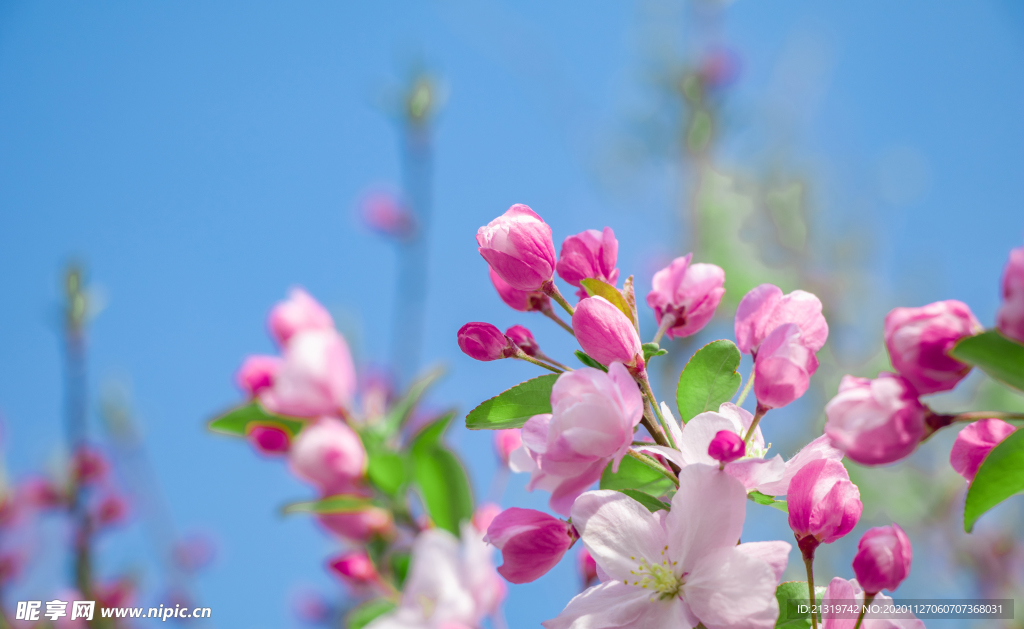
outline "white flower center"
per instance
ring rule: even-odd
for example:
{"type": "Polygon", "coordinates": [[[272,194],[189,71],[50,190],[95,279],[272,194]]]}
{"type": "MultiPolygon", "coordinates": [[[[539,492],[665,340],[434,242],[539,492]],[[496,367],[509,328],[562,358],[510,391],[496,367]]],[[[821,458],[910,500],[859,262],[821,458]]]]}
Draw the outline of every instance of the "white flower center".
{"type": "MultiPolygon", "coordinates": [[[[645,558],[641,558],[636,569],[629,572],[634,577],[633,581],[626,579],[624,584],[636,586],[653,591],[651,600],[660,599],[664,600],[673,598],[678,596],[684,583],[683,579],[675,574],[676,563],[665,557],[668,546],[661,551],[662,561],[657,564],[652,564],[645,558]]],[[[630,558],[636,562],[635,557],[630,558]]]]}
{"type": "Polygon", "coordinates": [[[766,444],[764,448],[759,448],[755,446],[753,442],[752,442],[747,445],[746,453],[742,459],[751,458],[755,458],[764,459],[766,456],[768,451],[771,447],[771,443],[766,444]]]}

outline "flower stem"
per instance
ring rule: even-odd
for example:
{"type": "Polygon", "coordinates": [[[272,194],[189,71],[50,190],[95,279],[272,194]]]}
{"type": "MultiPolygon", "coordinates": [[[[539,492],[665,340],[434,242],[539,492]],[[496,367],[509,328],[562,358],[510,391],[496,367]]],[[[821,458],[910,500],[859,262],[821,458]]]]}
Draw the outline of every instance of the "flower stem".
{"type": "Polygon", "coordinates": [[[572,369],[542,353],[539,353],[537,357],[538,358],[557,367],[562,369],[564,371],[572,371],[572,369]]]}
{"type": "Polygon", "coordinates": [[[574,309],[564,298],[557,287],[552,280],[549,280],[542,285],[542,291],[561,306],[571,317],[574,313],[574,309]]]}
{"type": "Polygon", "coordinates": [[[641,423],[649,433],[658,445],[670,447],[666,438],[662,430],[652,422],[652,419],[645,412],[645,416],[641,419],[641,423]]]}
{"type": "Polygon", "coordinates": [[[762,406],[758,404],[753,420],[744,438],[745,445],[749,444],[756,429],[761,419],[770,409],[762,406]]]}
{"type": "Polygon", "coordinates": [[[575,336],[574,332],[571,326],[561,319],[553,309],[549,305],[540,311],[546,316],[568,332],[570,335],[575,336]]]}
{"type": "Polygon", "coordinates": [[[676,318],[674,314],[666,313],[663,316],[658,329],[652,341],[654,343],[659,343],[665,332],[675,324],[676,318]]]}
{"type": "Polygon", "coordinates": [[[659,409],[658,404],[645,373],[639,380],[643,391],[650,402],[653,411],[665,433],[669,446],[674,449],[678,449],[671,432],[668,429],[666,422],[659,409]]]}
{"type": "Polygon", "coordinates": [[[966,422],[975,421],[983,419],[993,418],[1005,420],[1024,420],[1024,413],[1020,413],[993,411],[975,411],[957,414],[953,417],[953,421],[966,422]]]}
{"type": "MultiPolygon", "coordinates": [[[[813,610],[816,603],[813,575],[813,550],[808,557],[805,553],[804,560],[808,581],[808,586],[811,609],[813,610]]],[[[812,611],[811,615],[812,629],[817,629],[817,614],[812,611]]]]}
{"type": "Polygon", "coordinates": [[[751,369],[750,374],[745,385],[736,401],[736,406],[742,406],[742,405],[750,391],[751,391],[754,380],[754,368],[752,365],[751,369]]]}
{"type": "Polygon", "coordinates": [[[518,354],[513,357],[515,358],[529,362],[548,370],[557,374],[563,373],[563,370],[545,363],[541,361],[529,356],[520,350],[518,354]]]}
{"type": "Polygon", "coordinates": [[[677,488],[679,485],[679,481],[673,473],[660,464],[654,459],[641,453],[631,450],[627,450],[627,454],[646,466],[664,475],[671,480],[677,488]]]}
{"type": "Polygon", "coordinates": [[[860,629],[867,607],[873,600],[876,594],[865,594],[865,598],[855,625],[853,629],[860,629]]]}

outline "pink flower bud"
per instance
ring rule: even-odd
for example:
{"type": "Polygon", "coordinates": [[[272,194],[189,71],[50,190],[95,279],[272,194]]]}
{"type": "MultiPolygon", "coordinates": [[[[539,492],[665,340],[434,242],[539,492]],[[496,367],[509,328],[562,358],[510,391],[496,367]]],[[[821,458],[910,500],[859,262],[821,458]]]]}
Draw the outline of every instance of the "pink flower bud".
{"type": "Polygon", "coordinates": [[[176,541],[172,549],[172,555],[175,565],[186,573],[195,574],[212,563],[217,553],[216,543],[210,536],[200,533],[192,533],[176,541]]]}
{"type": "Polygon", "coordinates": [[[522,445],[521,429],[504,429],[494,431],[494,445],[497,455],[504,465],[508,465],[510,454],[522,445]]]}
{"type": "Polygon", "coordinates": [[[788,489],[789,523],[798,540],[809,537],[818,543],[831,543],[849,533],[858,522],[863,508],[858,488],[850,481],[848,473],[841,462],[830,459],[821,459],[809,462],[795,474],[788,489]]]}
{"type": "Polygon", "coordinates": [[[997,328],[1005,335],[1024,344],[1024,246],[1012,250],[1004,272],[1002,287],[1004,301],[997,314],[997,328]]]}
{"type": "Polygon", "coordinates": [[[251,397],[258,395],[260,392],[273,386],[276,375],[280,368],[282,362],[280,358],[273,356],[253,355],[246,358],[236,375],[236,381],[239,387],[251,397]]]}
{"type": "MultiPolygon", "coordinates": [[[[550,507],[557,512],[567,516],[575,499],[600,477],[610,461],[615,471],[632,442],[634,428],[643,417],[643,400],[637,385],[623,365],[614,362],[607,373],[594,368],[583,368],[561,374],[556,381],[551,394],[552,414],[537,415],[528,420],[522,431],[523,448],[514,452],[510,464],[514,471],[531,473],[529,488],[541,487],[552,492],[550,507]]],[[[597,299],[592,297],[581,303],[597,299]]]]}
{"type": "Polygon", "coordinates": [[[31,508],[44,510],[60,506],[65,498],[59,489],[49,478],[39,477],[33,477],[25,480],[18,486],[18,501],[31,508]]]}
{"type": "Polygon", "coordinates": [[[700,331],[711,319],[723,296],[725,276],[724,271],[716,265],[701,263],[691,265],[692,253],[674,260],[671,264],[655,273],[652,283],[652,289],[647,296],[647,304],[654,310],[657,323],[661,326],[665,316],[672,316],[673,323],[665,332],[670,339],[690,336],[700,331]]]}
{"type": "Polygon", "coordinates": [[[94,586],[97,605],[105,608],[116,607],[130,607],[134,599],[135,589],[135,584],[130,578],[120,578],[115,580],[98,584],[94,586]]]}
{"type": "Polygon", "coordinates": [[[556,267],[558,275],[566,282],[578,288],[577,294],[581,299],[587,297],[587,291],[581,287],[581,279],[597,279],[614,287],[620,272],[616,267],[618,243],[611,228],[605,227],[603,231],[587,230],[564,240],[556,267]]]}
{"type": "Polygon", "coordinates": [[[268,326],[273,337],[282,347],[286,345],[291,337],[300,331],[315,330],[334,330],[334,323],[332,317],[322,305],[301,288],[293,288],[289,293],[289,298],[276,304],[271,311],[268,320],[268,326]]]}
{"type": "Polygon", "coordinates": [[[76,483],[83,485],[93,485],[102,481],[108,473],[109,466],[103,454],[98,450],[90,446],[80,446],[73,455],[71,466],[73,477],[76,483]]]}
{"type": "Polygon", "coordinates": [[[726,430],[722,430],[717,432],[708,447],[708,455],[714,459],[723,463],[729,463],[742,457],[745,453],[745,444],[743,438],[734,432],[726,430]]]}
{"type": "Polygon", "coordinates": [[[777,408],[787,405],[804,394],[809,386],[810,378],[817,369],[818,363],[816,356],[804,343],[800,329],[796,324],[788,323],[775,328],[764,340],[757,351],[755,361],[754,391],[759,405],[765,408],[777,408]]]}
{"type": "Polygon", "coordinates": [[[478,230],[477,235],[478,251],[491,267],[507,284],[516,289],[526,291],[536,291],[552,279],[556,261],[551,229],[541,218],[526,205],[516,204],[503,214],[478,230]]]}
{"type": "Polygon", "coordinates": [[[475,529],[484,535],[493,521],[502,511],[501,507],[493,503],[485,503],[476,509],[472,518],[472,523],[475,529]]]}
{"type": "Polygon", "coordinates": [[[279,414],[299,417],[312,418],[324,415],[335,415],[350,407],[356,391],[356,378],[355,369],[348,346],[343,337],[333,329],[318,330],[304,330],[291,336],[284,352],[283,361],[271,387],[261,392],[260,399],[267,409],[279,414]]]}
{"type": "Polygon", "coordinates": [[[644,371],[644,364],[642,344],[635,328],[625,314],[603,297],[596,296],[582,300],[578,305],[572,318],[572,324],[578,342],[585,352],[604,366],[619,362],[629,367],[631,372],[640,373],[644,371]]]}
{"type": "Polygon", "coordinates": [[[510,582],[518,584],[531,582],[547,573],[562,557],[578,537],[569,523],[536,510],[510,508],[498,515],[488,529],[485,540],[501,550],[504,563],[496,570],[510,582]]]}
{"type": "Polygon", "coordinates": [[[738,348],[745,353],[756,353],[761,344],[774,329],[786,323],[796,324],[800,329],[803,344],[812,352],[817,352],[825,344],[828,334],[828,326],[822,314],[822,306],[820,300],[813,294],[800,290],[784,295],[779,287],[769,284],[762,284],[748,292],[738,304],[735,321],[735,334],[738,348]]]}
{"type": "Polygon", "coordinates": [[[975,422],[960,431],[951,449],[950,456],[950,462],[954,470],[969,482],[973,480],[980,466],[989,453],[1016,429],[1013,425],[998,419],[991,418],[975,422]]]}
{"type": "Polygon", "coordinates": [[[266,455],[279,455],[287,452],[290,444],[290,439],[288,433],[279,427],[275,426],[254,426],[249,430],[248,439],[257,450],[266,455]]]}
{"type": "Polygon", "coordinates": [[[295,475],[317,486],[325,496],[338,493],[346,493],[356,486],[365,473],[367,462],[367,455],[357,434],[348,426],[337,418],[325,417],[306,427],[294,440],[289,455],[290,466],[295,475]]]}
{"type": "Polygon", "coordinates": [[[515,347],[501,332],[497,327],[491,324],[482,322],[470,322],[460,328],[457,336],[459,348],[468,356],[478,361],[491,361],[504,358],[508,358],[516,355],[515,347]]]}
{"type": "Polygon", "coordinates": [[[365,551],[360,550],[343,553],[328,560],[328,565],[331,571],[347,583],[356,586],[363,586],[375,584],[379,580],[379,575],[371,559],[365,551]]]}
{"type": "Polygon", "coordinates": [[[370,507],[361,511],[319,515],[317,519],[326,529],[348,541],[363,543],[368,542],[375,538],[389,539],[395,535],[395,527],[393,518],[390,512],[378,507],[370,507]]]}
{"type": "Polygon", "coordinates": [[[515,325],[506,330],[505,336],[518,346],[527,356],[536,357],[541,352],[538,344],[529,330],[523,326],[515,325]]]}
{"type": "Polygon", "coordinates": [[[895,370],[913,385],[920,395],[949,390],[968,374],[971,367],[948,356],[947,352],[962,338],[982,332],[982,327],[966,305],[956,300],[947,300],[933,303],[919,308],[895,308],[885,318],[884,333],[885,343],[895,370]]]}
{"type": "Polygon", "coordinates": [[[872,528],[865,532],[858,545],[858,550],[852,565],[858,582],[865,592],[874,594],[884,590],[895,591],[909,573],[913,554],[910,541],[901,527],[894,523],[890,526],[872,528]]]}
{"type": "Polygon", "coordinates": [[[493,269],[489,267],[489,275],[493,285],[504,303],[515,310],[522,312],[535,311],[544,311],[550,308],[550,298],[541,291],[527,291],[515,289],[498,276],[493,269]]]}
{"type": "Polygon", "coordinates": [[[925,434],[925,408],[919,401],[912,385],[905,378],[883,371],[876,380],[845,376],[840,383],[838,394],[824,407],[827,418],[825,430],[833,445],[843,451],[851,460],[864,465],[879,465],[894,462],[911,454],[925,434]]]}
{"type": "Polygon", "coordinates": [[[598,579],[597,566],[596,562],[590,554],[585,548],[581,548],[577,555],[578,569],[585,588],[588,587],[594,581],[598,579]]]}
{"type": "Polygon", "coordinates": [[[13,550],[0,553],[0,585],[4,585],[8,584],[16,578],[21,573],[26,561],[26,557],[20,552],[16,550],[13,550]]]}
{"type": "Polygon", "coordinates": [[[378,191],[366,195],[361,204],[361,217],[364,223],[371,229],[384,236],[399,239],[407,238],[415,232],[415,221],[413,215],[397,196],[391,193],[378,191]]]}
{"type": "Polygon", "coordinates": [[[121,523],[127,518],[128,512],[128,505],[126,500],[122,497],[116,494],[108,494],[102,498],[96,507],[93,516],[97,526],[101,528],[116,525],[121,523]]]}

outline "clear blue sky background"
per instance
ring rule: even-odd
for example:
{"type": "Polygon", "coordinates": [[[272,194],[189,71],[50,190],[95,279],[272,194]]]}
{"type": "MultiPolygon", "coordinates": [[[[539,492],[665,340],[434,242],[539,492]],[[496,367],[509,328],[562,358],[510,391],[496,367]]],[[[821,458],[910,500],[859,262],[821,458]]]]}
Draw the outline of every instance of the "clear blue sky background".
{"type": "MultiPolygon", "coordinates": [[[[306,583],[329,595],[340,590],[321,568],[334,543],[303,519],[280,519],[276,507],[311,493],[277,464],[259,460],[243,445],[205,433],[204,421],[238,399],[231,376],[245,354],[272,349],[264,329],[265,311],[293,285],[303,285],[337,313],[364,363],[386,357],[395,263],[390,244],[367,233],[353,217],[354,202],[369,184],[398,180],[398,130],[376,103],[420,59],[442,75],[449,96],[436,133],[436,190],[425,355],[448,364],[451,373],[432,400],[469,407],[532,373],[526,364],[477,365],[457,352],[454,332],[467,320],[531,323],[543,345],[567,351],[557,329],[505,309],[491,292],[473,241],[475,230],[515,202],[529,203],[552,224],[557,240],[586,228],[614,227],[620,239],[620,267],[649,281],[649,252],[674,250],[674,173],[667,164],[640,167],[626,183],[609,184],[606,170],[628,120],[650,107],[644,78],[653,32],[676,32],[680,51],[694,46],[685,15],[653,2],[296,2],[18,2],[0,1],[0,407],[7,464],[15,479],[54,461],[61,433],[61,365],[55,325],[61,267],[72,255],[84,260],[108,299],[89,340],[93,393],[108,379],[129,380],[148,446],[178,529],[210,531],[219,541],[219,559],[199,581],[200,600],[213,608],[217,626],[251,629],[296,626],[287,602],[294,587],[306,583]]],[[[869,259],[881,288],[905,281],[918,301],[961,298],[988,324],[998,304],[997,281],[1008,252],[1024,238],[1024,12],[1011,0],[964,3],[739,1],[725,9],[719,36],[743,58],[722,162],[755,168],[784,146],[786,163],[814,177],[814,202],[838,223],[871,225],[880,243],[869,259]],[[905,195],[886,186],[893,177],[916,182],[905,195]]],[[[511,627],[530,627],[558,612],[578,586],[568,561],[543,581],[511,589],[506,610],[511,627]]],[[[102,572],[149,567],[143,602],[162,602],[142,534],[133,527],[101,544],[102,572]]],[[[451,436],[475,472],[478,494],[484,496],[495,468],[488,437],[456,429],[451,436]]],[[[62,557],[45,550],[42,565],[28,576],[22,592],[50,596],[62,557]]],[[[514,478],[504,502],[540,507],[545,497],[525,495],[514,478]]]]}

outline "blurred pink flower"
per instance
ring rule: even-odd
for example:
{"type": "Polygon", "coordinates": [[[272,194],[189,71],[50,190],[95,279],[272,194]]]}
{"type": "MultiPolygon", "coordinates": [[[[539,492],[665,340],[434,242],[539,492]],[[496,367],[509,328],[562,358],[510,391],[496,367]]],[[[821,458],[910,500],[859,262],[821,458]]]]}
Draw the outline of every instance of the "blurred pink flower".
{"type": "Polygon", "coordinates": [[[522,446],[521,429],[505,429],[493,431],[495,451],[502,463],[507,466],[509,463],[511,453],[522,446]]]}
{"type": "Polygon", "coordinates": [[[405,239],[410,237],[416,232],[416,222],[413,215],[396,194],[380,191],[376,191],[368,194],[364,197],[360,205],[360,216],[365,225],[374,231],[384,236],[397,239],[405,239]]]}
{"type": "Polygon", "coordinates": [[[260,399],[268,410],[278,414],[309,418],[342,413],[351,406],[356,389],[356,372],[348,346],[341,334],[332,329],[304,330],[291,335],[283,354],[283,361],[271,387],[261,392],[260,399]]]}
{"type": "Polygon", "coordinates": [[[909,574],[913,554],[910,541],[901,527],[894,523],[890,526],[876,527],[865,532],[858,544],[858,549],[852,564],[857,579],[867,593],[877,593],[883,590],[894,591],[909,574]]]}
{"type": "Polygon", "coordinates": [[[321,304],[302,288],[298,287],[290,289],[288,299],[277,303],[272,309],[268,318],[268,326],[271,334],[281,347],[285,347],[293,335],[305,331],[315,331],[334,330],[333,318],[321,304]]]}
{"type": "Polygon", "coordinates": [[[912,454],[925,433],[925,408],[918,400],[917,393],[909,382],[896,374],[882,372],[877,379],[856,378],[848,375],[841,380],[838,393],[825,407],[826,421],[825,432],[836,447],[844,451],[851,460],[864,465],[879,465],[893,462],[912,454]]]}
{"type": "Polygon", "coordinates": [[[367,456],[359,436],[345,423],[333,417],[324,417],[305,427],[294,440],[289,455],[290,468],[294,474],[319,488],[323,495],[350,493],[358,488],[366,470],[367,456]]]}
{"type": "Polygon", "coordinates": [[[980,333],[983,329],[966,304],[955,300],[948,300],[933,303],[919,308],[895,308],[885,318],[884,331],[885,343],[895,370],[915,387],[916,391],[922,395],[951,389],[970,372],[971,367],[948,356],[947,352],[962,338],[980,333]]]}
{"type": "Polygon", "coordinates": [[[366,543],[377,537],[389,539],[395,535],[395,527],[393,517],[389,511],[376,507],[369,507],[359,511],[317,515],[317,519],[326,529],[346,540],[361,543],[366,543]]]}
{"type": "Polygon", "coordinates": [[[246,358],[236,375],[236,381],[239,387],[251,397],[257,396],[262,391],[273,386],[275,377],[281,366],[281,359],[275,356],[259,355],[251,355],[246,358]]]}
{"type": "Polygon", "coordinates": [[[269,426],[257,425],[249,429],[247,437],[252,445],[261,453],[265,455],[272,456],[281,455],[287,453],[290,445],[290,438],[287,432],[278,426],[269,426]]]}
{"type": "MultiPolygon", "coordinates": [[[[844,614],[833,611],[841,605],[864,604],[865,592],[856,580],[846,580],[835,576],[822,596],[822,602],[829,608],[822,616],[821,629],[854,629],[857,619],[850,614],[844,614]]],[[[865,618],[860,626],[861,629],[925,629],[924,623],[918,619],[865,618]]],[[[883,594],[876,594],[872,604],[884,609],[893,605],[893,599],[883,594]]]]}
{"type": "Polygon", "coordinates": [[[959,432],[950,452],[950,463],[954,470],[969,482],[973,480],[979,468],[984,460],[992,450],[1015,430],[1015,426],[1001,420],[993,418],[989,418],[972,423],[959,432]]]}
{"type": "Polygon", "coordinates": [[[1012,250],[1004,272],[1002,284],[1003,302],[997,314],[997,328],[1005,335],[1024,344],[1024,246],[1012,250]]]}

